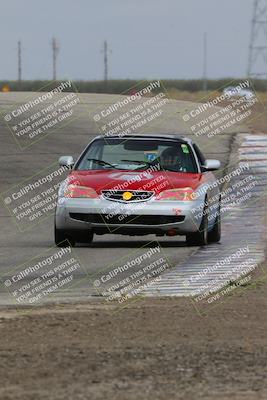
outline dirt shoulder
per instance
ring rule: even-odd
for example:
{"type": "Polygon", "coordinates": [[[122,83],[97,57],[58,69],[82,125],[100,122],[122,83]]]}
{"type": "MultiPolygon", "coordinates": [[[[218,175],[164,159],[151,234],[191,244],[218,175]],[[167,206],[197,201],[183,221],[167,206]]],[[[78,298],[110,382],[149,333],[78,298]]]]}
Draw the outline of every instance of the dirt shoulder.
{"type": "Polygon", "coordinates": [[[267,307],[267,286],[265,282],[257,281],[256,285],[250,285],[240,293],[235,292],[205,316],[200,316],[195,310],[190,300],[186,298],[141,300],[116,313],[114,306],[95,303],[52,307],[36,309],[23,315],[13,310],[1,311],[0,330],[1,337],[0,348],[1,399],[23,400],[52,399],[114,399],[118,400],[131,399],[267,399],[267,339],[266,335],[267,325],[266,311],[267,307]]]}

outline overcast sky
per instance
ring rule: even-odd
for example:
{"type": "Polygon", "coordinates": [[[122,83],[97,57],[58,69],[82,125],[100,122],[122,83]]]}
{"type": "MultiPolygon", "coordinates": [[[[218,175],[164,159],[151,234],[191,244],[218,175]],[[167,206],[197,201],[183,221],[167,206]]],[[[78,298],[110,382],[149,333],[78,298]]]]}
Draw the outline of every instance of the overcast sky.
{"type": "Polygon", "coordinates": [[[103,55],[101,51],[105,38],[113,52],[109,56],[109,78],[174,78],[178,79],[202,77],[203,65],[203,33],[208,32],[208,77],[212,78],[245,76],[247,66],[248,47],[253,0],[10,0],[6,2],[1,0],[1,16],[0,33],[1,55],[0,79],[17,79],[17,40],[22,40],[23,72],[23,79],[51,79],[52,73],[51,40],[54,34],[60,45],[60,51],[58,59],[58,78],[94,80],[103,78],[103,55]]]}

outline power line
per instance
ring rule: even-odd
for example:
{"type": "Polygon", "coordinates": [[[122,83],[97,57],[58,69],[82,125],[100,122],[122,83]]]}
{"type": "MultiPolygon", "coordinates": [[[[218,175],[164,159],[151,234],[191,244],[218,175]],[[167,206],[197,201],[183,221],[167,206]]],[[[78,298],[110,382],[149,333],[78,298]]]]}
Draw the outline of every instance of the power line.
{"type": "Polygon", "coordinates": [[[248,66],[247,73],[248,77],[262,77],[267,76],[267,0],[254,0],[253,9],[253,15],[251,23],[251,31],[249,47],[248,66]]]}

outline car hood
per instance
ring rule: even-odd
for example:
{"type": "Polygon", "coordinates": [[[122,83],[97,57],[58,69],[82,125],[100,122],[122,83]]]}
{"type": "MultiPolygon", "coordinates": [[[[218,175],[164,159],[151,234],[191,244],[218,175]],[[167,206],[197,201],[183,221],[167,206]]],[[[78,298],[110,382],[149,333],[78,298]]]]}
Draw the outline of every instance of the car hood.
{"type": "Polygon", "coordinates": [[[69,180],[69,184],[75,184],[92,188],[99,194],[100,194],[102,190],[143,190],[152,191],[159,193],[165,190],[176,188],[180,188],[191,187],[194,191],[199,186],[202,174],[196,173],[168,172],[170,171],[144,171],[110,170],[76,171],[71,172],[68,178],[69,180]]]}

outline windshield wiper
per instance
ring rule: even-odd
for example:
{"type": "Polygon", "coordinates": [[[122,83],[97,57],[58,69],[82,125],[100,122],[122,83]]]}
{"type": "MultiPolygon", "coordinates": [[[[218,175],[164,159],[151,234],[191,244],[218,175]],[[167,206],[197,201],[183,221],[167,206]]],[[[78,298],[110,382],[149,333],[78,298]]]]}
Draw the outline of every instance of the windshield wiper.
{"type": "Polygon", "coordinates": [[[115,169],[119,169],[114,166],[114,165],[102,160],[91,158],[87,158],[87,161],[92,161],[104,166],[106,165],[111,167],[115,169]]]}

